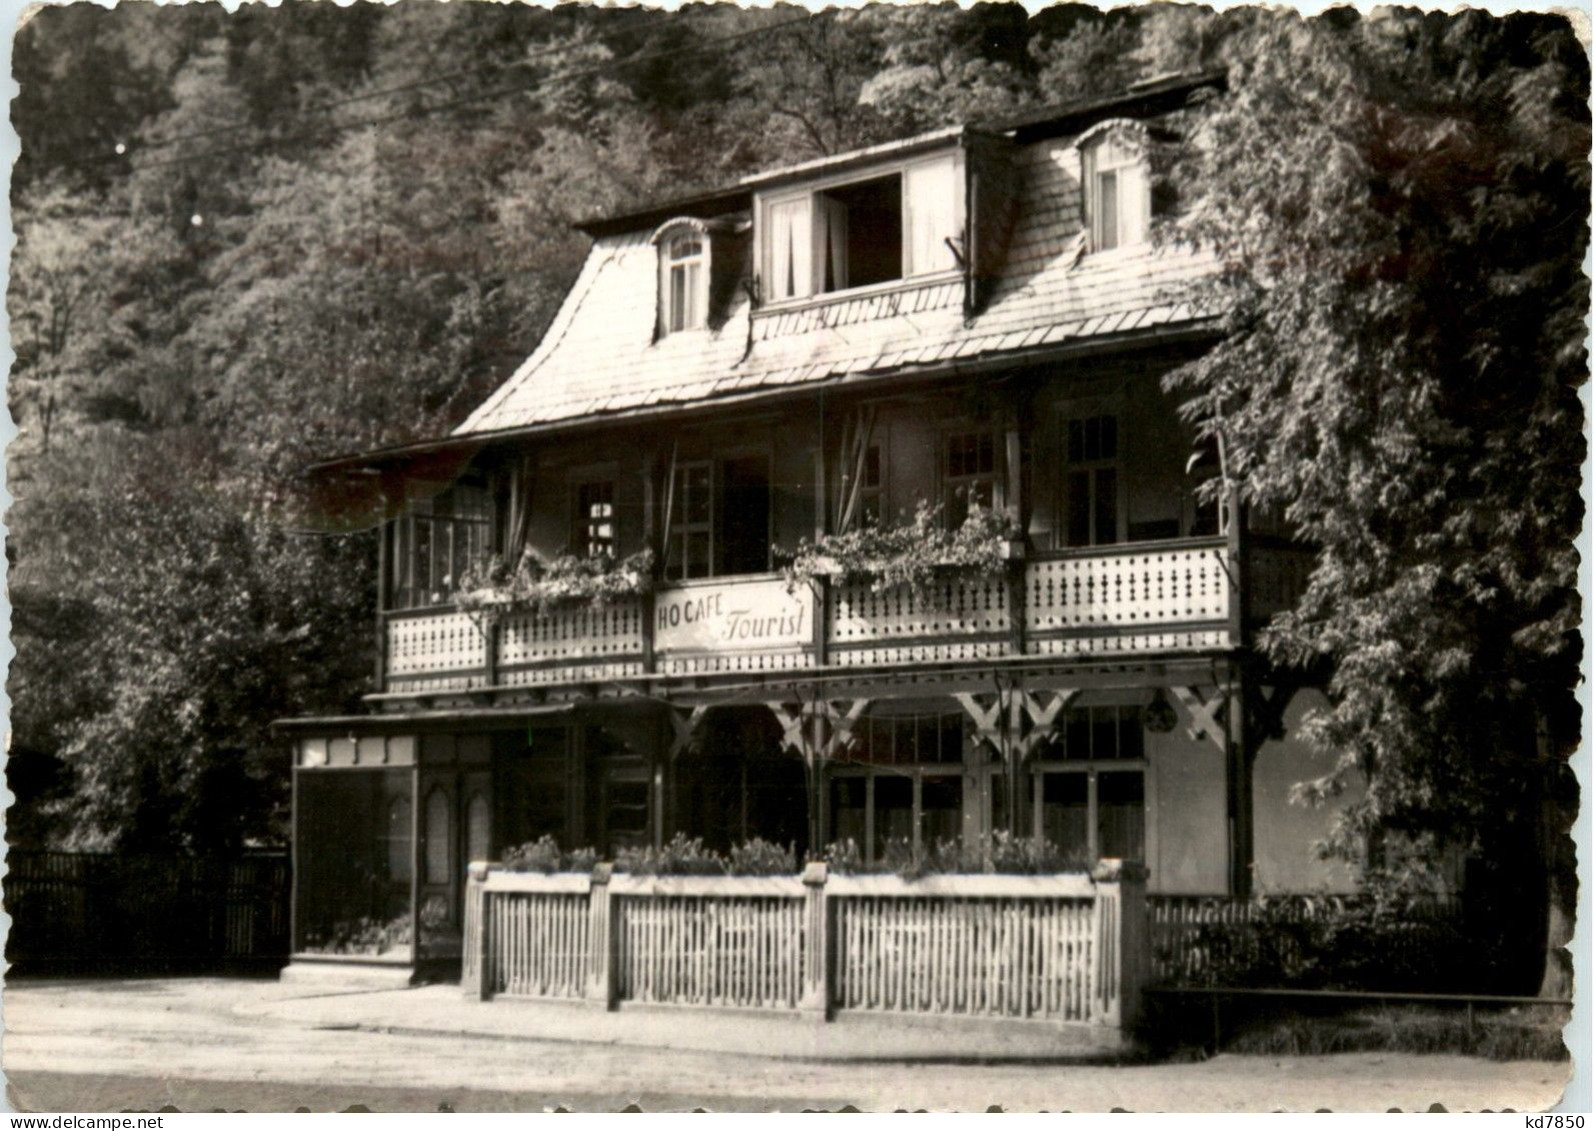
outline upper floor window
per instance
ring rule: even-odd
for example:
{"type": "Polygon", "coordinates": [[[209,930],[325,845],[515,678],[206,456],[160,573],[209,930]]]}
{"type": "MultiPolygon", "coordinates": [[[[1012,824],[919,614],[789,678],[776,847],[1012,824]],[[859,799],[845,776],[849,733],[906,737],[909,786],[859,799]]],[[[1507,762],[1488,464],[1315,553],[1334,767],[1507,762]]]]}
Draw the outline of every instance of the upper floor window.
{"type": "Polygon", "coordinates": [[[571,540],[572,552],[581,557],[615,556],[617,538],[613,480],[598,480],[577,484],[574,493],[574,521],[571,540]]]}
{"type": "Polygon", "coordinates": [[[1085,213],[1091,251],[1103,251],[1143,243],[1149,238],[1150,192],[1144,142],[1130,127],[1109,125],[1080,144],[1085,213]]]}
{"type": "Polygon", "coordinates": [[[1102,414],[1067,420],[1065,499],[1067,544],[1071,546],[1107,545],[1119,542],[1119,444],[1117,415],[1102,414]]]}
{"type": "Polygon", "coordinates": [[[774,193],[762,200],[760,210],[760,253],[764,298],[776,302],[862,287],[958,269],[963,232],[963,208],[960,152],[900,164],[884,174],[774,193]]]}
{"type": "Polygon", "coordinates": [[[945,438],[945,460],[942,475],[944,518],[949,529],[961,526],[973,506],[994,507],[997,466],[995,438],[990,431],[952,433],[945,438]]]}
{"type": "Polygon", "coordinates": [[[486,561],[491,549],[492,520],[490,496],[483,486],[460,483],[432,497],[413,501],[394,525],[392,607],[400,609],[425,607],[449,602],[456,593],[467,570],[486,561]]]}
{"type": "Polygon", "coordinates": [[[709,238],[703,224],[692,220],[675,220],[660,228],[654,237],[659,257],[658,322],[661,335],[701,328],[706,325],[709,304],[710,254],[709,238]]]}
{"type": "Polygon", "coordinates": [[[710,576],[712,568],[714,547],[713,464],[709,461],[689,461],[676,465],[669,504],[669,542],[665,573],[670,580],[679,580],[710,576]]]}

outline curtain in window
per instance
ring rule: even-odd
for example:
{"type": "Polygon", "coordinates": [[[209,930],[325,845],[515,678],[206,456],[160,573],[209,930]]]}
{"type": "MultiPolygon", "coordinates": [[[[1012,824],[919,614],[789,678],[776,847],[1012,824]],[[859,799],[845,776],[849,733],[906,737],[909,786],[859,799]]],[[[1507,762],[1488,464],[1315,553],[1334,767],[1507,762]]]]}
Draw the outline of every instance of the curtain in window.
{"type": "Polygon", "coordinates": [[[960,244],[963,236],[957,216],[956,164],[951,159],[913,166],[906,170],[904,188],[906,202],[905,275],[912,276],[954,269],[958,266],[957,259],[946,240],[960,244]]]}
{"type": "Polygon", "coordinates": [[[767,297],[772,301],[808,295],[812,281],[809,201],[807,197],[770,204],[767,213],[770,225],[769,246],[769,278],[766,283],[767,297]]]}
{"type": "Polygon", "coordinates": [[[524,553],[529,536],[532,496],[535,466],[532,456],[523,456],[514,462],[508,473],[509,479],[508,505],[505,521],[502,560],[512,568],[517,567],[524,553]]]}
{"type": "Polygon", "coordinates": [[[858,518],[860,492],[864,483],[868,451],[872,443],[875,414],[875,406],[861,406],[856,413],[848,418],[844,426],[841,448],[843,468],[838,490],[836,510],[836,533],[843,534],[851,530],[858,518]]]}
{"type": "Polygon", "coordinates": [[[822,290],[826,292],[845,289],[849,286],[847,252],[848,234],[848,208],[841,202],[821,195],[815,199],[818,216],[822,229],[822,250],[825,272],[822,290]]]}

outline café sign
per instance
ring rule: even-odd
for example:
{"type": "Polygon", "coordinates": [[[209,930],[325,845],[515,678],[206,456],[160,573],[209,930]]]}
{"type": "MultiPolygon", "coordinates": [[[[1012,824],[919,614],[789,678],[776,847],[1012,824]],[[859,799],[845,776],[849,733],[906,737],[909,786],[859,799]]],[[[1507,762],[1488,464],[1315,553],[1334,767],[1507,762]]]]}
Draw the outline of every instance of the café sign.
{"type": "Polygon", "coordinates": [[[812,643],[812,600],[805,586],[789,593],[783,579],[751,581],[733,581],[660,590],[655,601],[655,645],[659,650],[706,651],[748,650],[755,651],[793,649],[812,643]]]}

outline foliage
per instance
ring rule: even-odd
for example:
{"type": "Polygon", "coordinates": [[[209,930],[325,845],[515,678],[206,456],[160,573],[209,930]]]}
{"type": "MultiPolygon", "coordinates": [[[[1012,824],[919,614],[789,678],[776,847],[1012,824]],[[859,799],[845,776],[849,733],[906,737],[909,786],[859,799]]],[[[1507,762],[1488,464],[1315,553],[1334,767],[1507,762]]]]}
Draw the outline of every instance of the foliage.
{"type": "Polygon", "coordinates": [[[1571,694],[1581,653],[1577,580],[1583,414],[1577,391],[1586,374],[1589,109],[1587,56],[1564,19],[1524,13],[1507,19],[1398,10],[1304,21],[1290,14],[1239,10],[1167,25],[1158,49],[1192,62],[1228,62],[1231,92],[1208,106],[1174,170],[1186,209],[1166,235],[1214,250],[1226,265],[1204,298],[1223,315],[1223,341],[1169,378],[1201,433],[1221,442],[1225,473],[1251,505],[1276,509],[1320,552],[1299,609],[1275,620],[1263,646],[1278,663],[1329,673],[1332,706],[1307,721],[1308,736],[1339,759],[1334,771],[1300,790],[1307,802],[1336,795],[1352,777],[1366,780],[1364,796],[1348,806],[1330,848],[1364,860],[1382,828],[1437,833],[1479,853],[1511,887],[1515,861],[1500,847],[1538,817],[1540,782],[1576,743],[1577,713],[1571,694]]]}
{"type": "Polygon", "coordinates": [[[1415,897],[1393,898],[1386,896],[1301,896],[1261,897],[1241,909],[1242,913],[1200,922],[1175,946],[1170,939],[1157,944],[1157,961],[1172,968],[1176,984],[1276,988],[1383,990],[1394,992],[1504,992],[1511,989],[1508,955],[1498,939],[1463,921],[1457,903],[1415,897]]]}
{"type": "Polygon", "coordinates": [[[779,845],[756,837],[748,841],[732,846],[729,853],[727,871],[732,876],[790,876],[798,871],[794,847],[790,845],[779,845]]]}
{"type": "Polygon", "coordinates": [[[868,580],[876,593],[904,587],[921,597],[928,593],[938,571],[956,570],[999,577],[1006,562],[1006,543],[1015,535],[1010,522],[1002,513],[976,503],[970,504],[966,520],[954,530],[947,530],[941,520],[941,507],[921,500],[911,521],[887,526],[866,523],[848,532],[801,539],[784,570],[789,590],[801,583],[812,585],[821,577],[841,581],[868,580]]]}
{"type": "Polygon", "coordinates": [[[713,850],[705,847],[701,838],[688,838],[684,833],[678,832],[658,850],[651,846],[622,848],[616,853],[614,862],[616,871],[640,875],[670,876],[675,875],[722,875],[727,873],[728,866],[725,858],[713,850]]]}
{"type": "Polygon", "coordinates": [[[480,567],[472,566],[465,575],[455,603],[467,612],[495,614],[581,603],[597,609],[621,599],[650,591],[653,581],[653,553],[647,548],[618,561],[608,554],[585,556],[564,554],[545,562],[528,550],[515,572],[510,573],[496,556],[480,567]]]}
{"type": "Polygon", "coordinates": [[[339,921],[323,934],[313,933],[306,938],[304,945],[306,951],[314,953],[360,955],[380,955],[410,943],[410,914],[406,912],[387,920],[370,917],[359,917],[339,921]]]}
{"type": "Polygon", "coordinates": [[[1565,1061],[1570,1055],[1563,1036],[1569,1011],[1550,1008],[1485,1009],[1474,1015],[1463,1010],[1409,1005],[1362,1009],[1326,1018],[1287,1015],[1239,1032],[1225,1045],[1229,1051],[1244,1055],[1330,1055],[1348,1052],[1374,1051],[1424,1055],[1444,1054],[1476,1057],[1494,1061],[1565,1061]]]}
{"type": "Polygon", "coordinates": [[[910,880],[933,874],[962,875],[993,874],[1024,875],[1089,874],[1089,863],[1069,856],[1043,836],[1019,837],[1003,830],[983,837],[939,841],[927,850],[915,852],[909,839],[889,838],[874,864],[866,864],[860,847],[850,838],[827,845],[823,857],[836,874],[894,874],[910,880]]]}
{"type": "Polygon", "coordinates": [[[548,874],[560,872],[589,873],[597,861],[597,853],[589,848],[578,848],[565,853],[553,836],[546,834],[536,841],[507,849],[503,855],[502,866],[510,872],[548,874]]]}

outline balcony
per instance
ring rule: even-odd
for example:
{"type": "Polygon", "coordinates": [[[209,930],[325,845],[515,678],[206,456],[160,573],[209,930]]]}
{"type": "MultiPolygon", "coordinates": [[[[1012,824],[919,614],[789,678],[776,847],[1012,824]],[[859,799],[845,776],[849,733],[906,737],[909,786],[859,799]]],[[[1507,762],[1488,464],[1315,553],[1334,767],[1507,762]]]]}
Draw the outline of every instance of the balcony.
{"type": "Polygon", "coordinates": [[[492,628],[466,613],[447,608],[387,614],[385,625],[386,691],[398,695],[607,682],[638,677],[711,677],[810,670],[821,652],[828,667],[870,667],[963,661],[1022,655],[1089,658],[1240,647],[1244,628],[1293,605],[1310,569],[1310,554],[1289,544],[1258,541],[1247,548],[1241,570],[1224,538],[1206,538],[1042,553],[1008,578],[949,575],[921,597],[906,589],[875,592],[867,582],[831,586],[822,608],[806,589],[789,594],[781,577],[768,574],[694,581],[663,586],[648,598],[629,598],[598,609],[583,606],[512,614],[492,628]]]}

